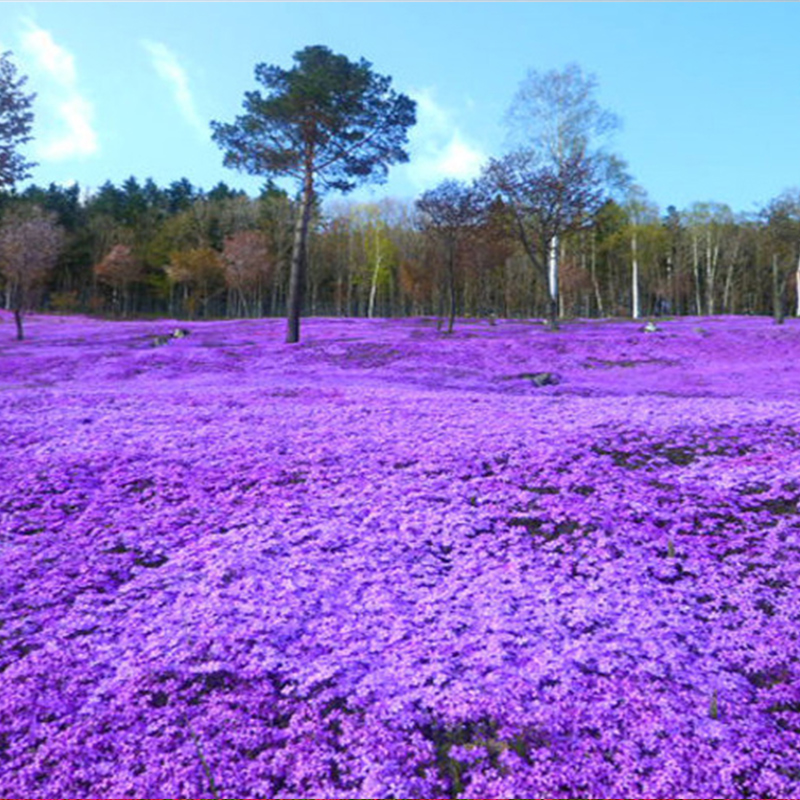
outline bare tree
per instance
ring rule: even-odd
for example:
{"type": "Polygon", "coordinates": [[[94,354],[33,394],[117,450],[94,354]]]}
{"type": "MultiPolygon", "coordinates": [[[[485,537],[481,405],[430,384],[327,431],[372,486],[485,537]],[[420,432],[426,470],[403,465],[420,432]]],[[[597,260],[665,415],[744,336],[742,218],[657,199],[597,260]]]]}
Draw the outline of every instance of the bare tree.
{"type": "Polygon", "coordinates": [[[692,261],[695,285],[695,306],[698,314],[706,313],[713,316],[716,312],[717,284],[723,254],[731,238],[729,234],[734,221],[734,214],[726,204],[712,202],[694,202],[684,214],[685,226],[690,238],[692,250],[692,261]]]}
{"type": "Polygon", "coordinates": [[[593,163],[577,157],[563,163],[556,169],[542,164],[532,151],[520,151],[491,162],[485,173],[488,183],[499,192],[512,211],[517,237],[531,263],[541,276],[548,288],[548,324],[554,329],[558,327],[559,301],[558,270],[559,242],[566,235],[591,225],[595,214],[602,207],[605,196],[602,185],[602,178],[593,163]]]}
{"type": "Polygon", "coordinates": [[[47,273],[54,267],[64,242],[64,230],[56,223],[56,215],[44,211],[37,206],[13,208],[7,212],[0,227],[0,274],[4,275],[7,304],[13,310],[18,341],[24,339],[23,314],[34,303],[35,295],[47,273]]]}
{"type": "Polygon", "coordinates": [[[621,161],[594,145],[595,140],[604,138],[619,125],[617,117],[601,108],[593,97],[597,84],[593,75],[585,76],[578,65],[570,64],[562,72],[554,71],[542,74],[532,70],[521,84],[506,117],[518,148],[500,160],[491,161],[485,173],[488,185],[498,191],[513,211],[518,237],[530,261],[547,283],[549,298],[548,322],[556,328],[559,309],[558,265],[560,238],[587,226],[606,198],[606,187],[625,182],[621,161]]]}
{"type": "Polygon", "coordinates": [[[266,235],[262,231],[242,230],[225,239],[222,261],[226,282],[238,295],[245,317],[250,315],[247,298],[248,294],[255,297],[257,305],[260,300],[260,290],[266,283],[272,271],[272,256],[266,235]]]}
{"type": "Polygon", "coordinates": [[[459,248],[483,221],[486,206],[483,195],[474,187],[468,186],[455,180],[445,180],[437,187],[424,193],[417,201],[417,208],[422,213],[425,227],[428,233],[438,239],[445,246],[446,286],[449,307],[448,322],[448,333],[452,333],[456,311],[456,273],[459,248]]]}

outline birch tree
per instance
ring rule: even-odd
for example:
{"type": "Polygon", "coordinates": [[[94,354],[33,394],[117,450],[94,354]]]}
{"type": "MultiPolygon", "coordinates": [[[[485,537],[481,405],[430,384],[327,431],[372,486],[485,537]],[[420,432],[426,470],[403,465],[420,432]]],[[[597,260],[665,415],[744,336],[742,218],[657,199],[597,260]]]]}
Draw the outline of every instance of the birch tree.
{"type": "Polygon", "coordinates": [[[713,202],[697,202],[692,204],[685,214],[685,223],[691,240],[693,269],[695,284],[695,297],[696,313],[714,315],[717,311],[717,281],[722,261],[722,253],[726,243],[726,234],[733,225],[734,216],[730,208],[725,204],[713,202]]]}
{"type": "Polygon", "coordinates": [[[374,318],[379,286],[390,282],[391,272],[396,265],[397,258],[396,249],[389,235],[388,226],[385,220],[381,219],[378,211],[370,221],[365,242],[367,250],[367,260],[372,263],[369,298],[367,312],[368,318],[374,318]]]}
{"type": "Polygon", "coordinates": [[[640,242],[643,230],[648,225],[653,225],[658,222],[658,207],[650,201],[645,190],[640,185],[632,185],[628,190],[624,205],[629,221],[628,227],[630,243],[631,269],[631,311],[633,319],[639,319],[642,315],[642,310],[640,290],[640,242]]]}
{"type": "Polygon", "coordinates": [[[584,75],[579,65],[570,64],[562,71],[530,72],[520,85],[507,114],[507,120],[516,149],[501,159],[491,161],[485,175],[489,182],[512,208],[520,241],[533,266],[544,279],[548,292],[548,323],[556,328],[559,311],[559,242],[563,236],[586,227],[607,197],[607,188],[624,181],[621,162],[603,149],[602,144],[619,125],[618,117],[600,107],[595,97],[597,82],[593,75],[584,75]]]}

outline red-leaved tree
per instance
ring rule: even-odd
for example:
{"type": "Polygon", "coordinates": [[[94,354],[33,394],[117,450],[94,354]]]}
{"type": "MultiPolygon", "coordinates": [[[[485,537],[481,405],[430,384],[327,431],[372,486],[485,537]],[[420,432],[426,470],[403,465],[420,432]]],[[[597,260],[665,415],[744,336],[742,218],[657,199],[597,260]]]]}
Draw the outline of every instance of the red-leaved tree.
{"type": "Polygon", "coordinates": [[[55,265],[64,241],[64,230],[57,224],[55,214],[43,211],[39,206],[13,208],[6,213],[0,226],[0,273],[4,277],[7,301],[14,314],[18,340],[24,339],[23,313],[35,303],[37,293],[46,275],[55,265]]]}
{"type": "Polygon", "coordinates": [[[268,280],[272,270],[272,261],[268,238],[261,232],[253,230],[242,230],[227,238],[224,243],[223,259],[223,267],[227,284],[237,294],[245,316],[249,316],[248,296],[258,300],[261,290],[268,280]]]}

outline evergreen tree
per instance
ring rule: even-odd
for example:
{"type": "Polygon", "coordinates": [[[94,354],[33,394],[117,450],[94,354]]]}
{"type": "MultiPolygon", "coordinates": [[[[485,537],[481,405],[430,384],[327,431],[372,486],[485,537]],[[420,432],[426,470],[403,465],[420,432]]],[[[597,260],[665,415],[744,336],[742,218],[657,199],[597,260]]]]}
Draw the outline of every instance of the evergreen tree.
{"type": "Polygon", "coordinates": [[[256,79],[268,92],[253,91],[245,93],[244,114],[230,124],[212,122],[213,139],[225,151],[224,164],[256,175],[292,177],[299,183],[301,200],[295,228],[289,287],[287,343],[299,341],[299,320],[302,309],[309,221],[317,187],[347,192],[366,180],[384,181],[390,164],[407,162],[407,131],[416,121],[414,101],[390,89],[391,79],[374,73],[370,63],[363,59],[353,62],[323,46],[310,46],[294,54],[295,66],[287,71],[276,65],[258,64],[255,69],[256,79]]]}
{"type": "Polygon", "coordinates": [[[31,106],[36,94],[27,95],[21,90],[27,80],[26,76],[17,77],[17,69],[10,59],[11,51],[0,54],[0,189],[13,187],[15,183],[29,177],[29,170],[36,164],[26,161],[18,151],[19,146],[26,143],[32,139],[30,132],[33,120],[31,106]]]}

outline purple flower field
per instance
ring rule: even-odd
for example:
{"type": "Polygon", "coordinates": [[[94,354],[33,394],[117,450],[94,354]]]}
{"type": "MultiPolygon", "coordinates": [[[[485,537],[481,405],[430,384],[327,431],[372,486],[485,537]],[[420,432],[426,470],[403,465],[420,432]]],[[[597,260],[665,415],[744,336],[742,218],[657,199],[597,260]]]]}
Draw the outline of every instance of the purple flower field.
{"type": "Polygon", "coordinates": [[[438,335],[434,320],[305,320],[301,345],[283,345],[284,320],[132,323],[31,315],[24,342],[13,341],[13,321],[4,313],[0,333],[0,796],[41,798],[466,797],[800,797],[800,322],[738,317],[666,320],[651,334],[634,322],[575,321],[554,333],[530,322],[460,322],[452,336],[438,335]],[[154,347],[154,339],[181,324],[191,333],[154,347]]]}

